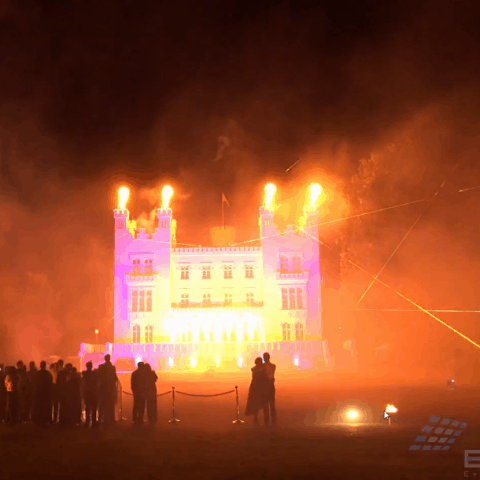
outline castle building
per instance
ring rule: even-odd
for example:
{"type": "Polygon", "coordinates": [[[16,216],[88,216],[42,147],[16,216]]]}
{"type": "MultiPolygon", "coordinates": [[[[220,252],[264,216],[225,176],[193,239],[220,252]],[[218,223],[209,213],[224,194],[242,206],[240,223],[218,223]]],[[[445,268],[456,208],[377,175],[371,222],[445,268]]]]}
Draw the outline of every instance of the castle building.
{"type": "MultiPolygon", "coordinates": [[[[274,207],[260,207],[259,224],[259,246],[247,246],[180,248],[176,246],[176,224],[170,208],[157,209],[158,226],[153,233],[146,233],[145,228],[137,231],[126,208],[114,210],[115,229],[114,342],[105,347],[116,360],[148,360],[154,368],[195,368],[201,365],[213,367],[232,365],[241,368],[265,350],[270,350],[282,362],[297,366],[312,366],[318,356],[325,361],[325,342],[322,342],[321,287],[319,244],[311,233],[295,226],[289,226],[282,232],[274,225],[274,207]]],[[[308,226],[316,225],[316,209],[306,209],[304,222],[308,226]]],[[[95,353],[95,346],[82,344],[81,356],[86,357],[95,353]]]]}

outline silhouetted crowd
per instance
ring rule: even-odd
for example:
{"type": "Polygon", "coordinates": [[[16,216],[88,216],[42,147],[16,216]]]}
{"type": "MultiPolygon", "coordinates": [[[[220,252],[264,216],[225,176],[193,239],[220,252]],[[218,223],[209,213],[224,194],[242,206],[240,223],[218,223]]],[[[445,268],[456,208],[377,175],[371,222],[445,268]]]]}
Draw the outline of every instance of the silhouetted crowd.
{"type": "Polygon", "coordinates": [[[104,363],[94,370],[91,361],[86,364],[87,369],[81,373],[70,363],[64,364],[62,359],[48,367],[45,361],[40,362],[38,370],[34,362],[30,362],[28,370],[21,360],[15,365],[4,368],[4,364],[0,364],[0,423],[5,423],[11,425],[28,422],[44,425],[55,423],[66,425],[77,425],[82,423],[83,404],[85,408],[85,423],[87,427],[96,425],[100,422],[104,424],[112,424],[115,420],[115,409],[118,389],[117,384],[118,380],[115,367],[111,362],[110,355],[106,355],[104,363]]]}

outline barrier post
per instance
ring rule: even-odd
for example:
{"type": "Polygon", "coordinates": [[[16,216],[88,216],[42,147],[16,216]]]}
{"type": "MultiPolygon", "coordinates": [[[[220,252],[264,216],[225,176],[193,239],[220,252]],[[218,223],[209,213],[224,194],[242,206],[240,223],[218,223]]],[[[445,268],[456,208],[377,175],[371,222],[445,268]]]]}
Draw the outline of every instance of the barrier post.
{"type": "Polygon", "coordinates": [[[240,419],[239,399],[238,388],[238,386],[235,386],[236,398],[236,414],[237,418],[231,423],[239,425],[244,424],[244,421],[240,419]]]}
{"type": "Polygon", "coordinates": [[[180,422],[180,420],[176,418],[175,413],[175,387],[172,387],[172,419],[168,421],[174,424],[180,422]]]}

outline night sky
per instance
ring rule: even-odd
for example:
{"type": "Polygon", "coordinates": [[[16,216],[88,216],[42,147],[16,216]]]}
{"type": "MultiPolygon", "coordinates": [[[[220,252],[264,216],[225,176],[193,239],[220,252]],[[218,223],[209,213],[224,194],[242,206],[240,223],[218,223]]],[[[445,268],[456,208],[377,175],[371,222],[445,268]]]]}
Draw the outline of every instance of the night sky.
{"type": "MultiPolygon", "coordinates": [[[[237,242],[256,238],[258,210],[265,181],[275,181],[286,199],[305,189],[309,182],[331,176],[336,186],[347,182],[358,171],[360,160],[396,141],[398,132],[410,131],[422,139],[424,124],[439,126],[444,140],[435,153],[428,142],[411,164],[424,167],[421,182],[402,183],[403,194],[412,199],[432,194],[458,160],[462,161],[449,189],[480,185],[477,163],[479,103],[478,93],[480,41],[478,27],[480,3],[472,1],[254,2],[226,1],[16,1],[0,4],[0,69],[1,227],[3,302],[9,304],[3,315],[3,331],[20,353],[26,351],[31,334],[45,338],[35,347],[42,354],[66,345],[75,352],[80,341],[92,341],[93,328],[100,328],[103,342],[112,332],[113,218],[117,188],[124,183],[132,189],[129,207],[134,218],[146,217],[160,202],[158,189],[168,181],[176,190],[171,204],[178,223],[178,242],[208,245],[210,228],[221,224],[221,196],[224,191],[231,207],[225,207],[226,223],[237,228],[237,242]],[[19,311],[13,304],[23,304],[26,273],[46,276],[52,297],[51,304],[19,311]],[[22,340],[17,339],[27,328],[31,332],[22,340]],[[299,159],[298,166],[285,170],[299,159]]],[[[479,213],[469,204],[449,213],[451,221],[441,223],[444,213],[433,215],[430,225],[441,238],[437,223],[474,256],[475,234],[469,218],[479,213]],[[460,243],[458,228],[470,232],[460,243]]],[[[332,215],[350,212],[349,201],[342,201],[332,215]]],[[[405,221],[404,233],[419,212],[415,209],[405,221]]],[[[377,272],[385,256],[372,268],[377,272]]],[[[388,197],[380,207],[393,204],[388,197]]],[[[395,241],[386,247],[392,252],[395,241]]],[[[364,279],[360,292],[369,282],[364,279]]]]}

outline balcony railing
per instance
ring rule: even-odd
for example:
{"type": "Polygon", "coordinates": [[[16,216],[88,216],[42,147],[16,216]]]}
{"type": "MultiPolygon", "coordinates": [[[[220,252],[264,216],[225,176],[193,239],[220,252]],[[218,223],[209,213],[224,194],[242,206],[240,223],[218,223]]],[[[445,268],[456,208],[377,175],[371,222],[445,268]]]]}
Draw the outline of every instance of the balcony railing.
{"type": "Polygon", "coordinates": [[[231,303],[225,302],[199,303],[195,303],[189,302],[188,304],[176,303],[172,303],[171,306],[173,308],[183,309],[196,308],[227,308],[237,309],[253,307],[264,307],[264,301],[259,301],[255,302],[231,303]]]}
{"type": "Polygon", "coordinates": [[[155,272],[147,273],[137,273],[131,272],[126,274],[128,284],[129,283],[149,283],[154,282],[156,281],[158,276],[158,272],[154,271],[155,272]]]}
{"type": "Polygon", "coordinates": [[[295,280],[307,280],[308,278],[309,273],[308,271],[296,272],[278,271],[276,275],[277,280],[282,280],[286,279],[295,280]]]}

